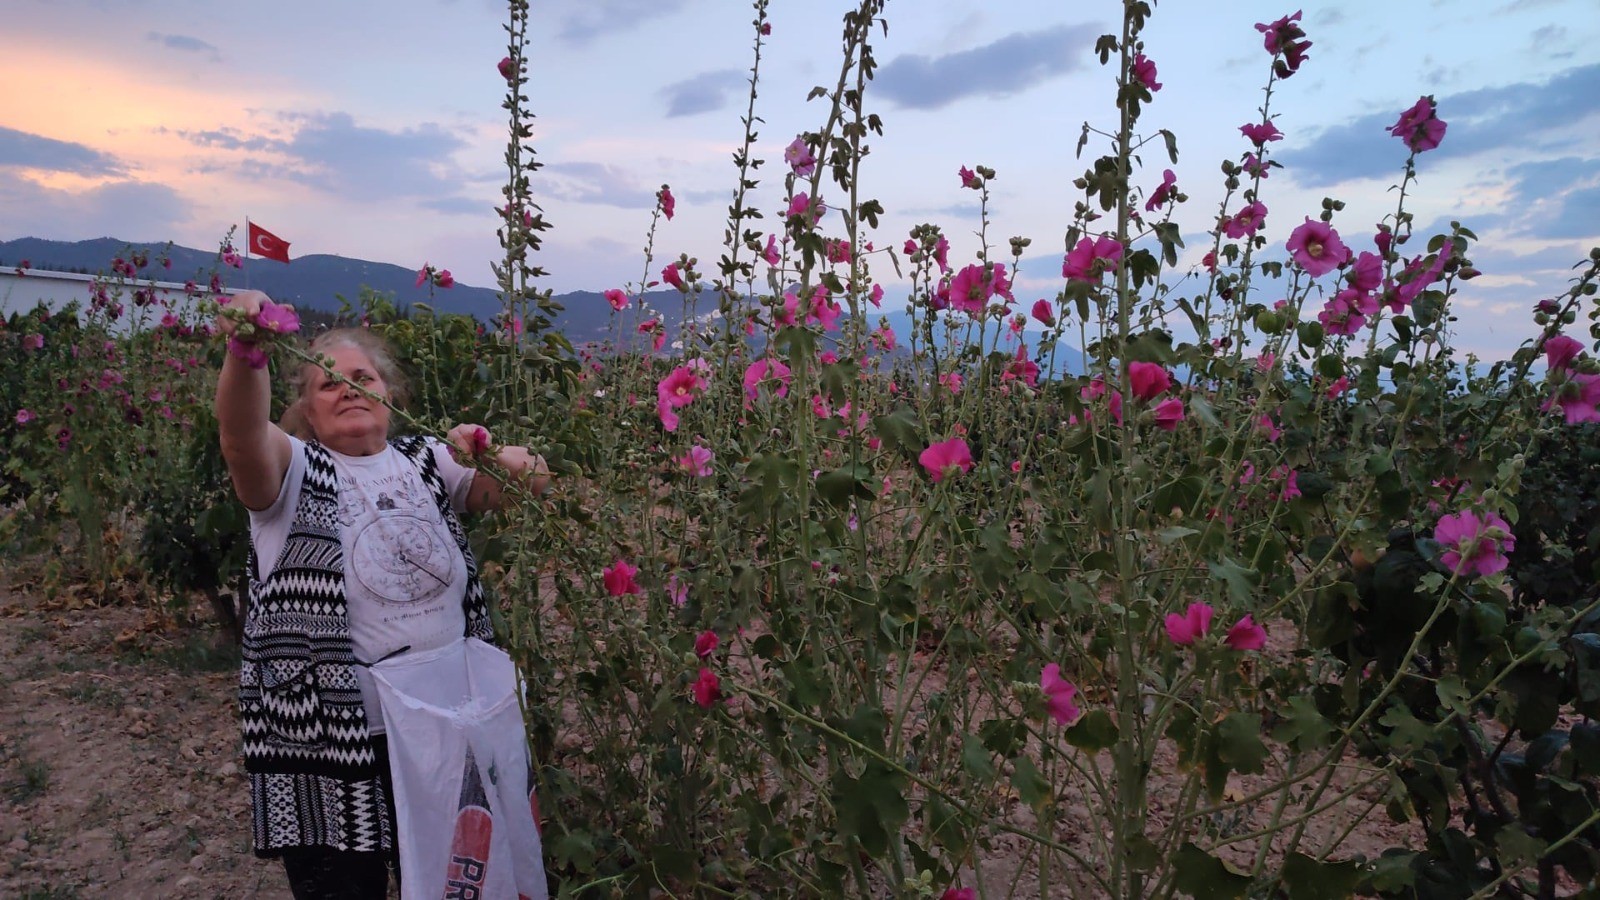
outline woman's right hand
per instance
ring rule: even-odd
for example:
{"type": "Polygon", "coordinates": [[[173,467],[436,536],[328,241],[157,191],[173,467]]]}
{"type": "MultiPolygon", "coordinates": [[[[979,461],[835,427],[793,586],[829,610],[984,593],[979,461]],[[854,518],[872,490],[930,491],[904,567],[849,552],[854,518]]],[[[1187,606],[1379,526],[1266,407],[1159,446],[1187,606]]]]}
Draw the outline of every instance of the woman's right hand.
{"type": "Polygon", "coordinates": [[[216,322],[218,331],[230,338],[234,337],[239,320],[253,320],[263,307],[263,303],[271,301],[268,295],[258,290],[244,290],[233,295],[231,299],[226,300],[224,308],[219,312],[216,322]]]}

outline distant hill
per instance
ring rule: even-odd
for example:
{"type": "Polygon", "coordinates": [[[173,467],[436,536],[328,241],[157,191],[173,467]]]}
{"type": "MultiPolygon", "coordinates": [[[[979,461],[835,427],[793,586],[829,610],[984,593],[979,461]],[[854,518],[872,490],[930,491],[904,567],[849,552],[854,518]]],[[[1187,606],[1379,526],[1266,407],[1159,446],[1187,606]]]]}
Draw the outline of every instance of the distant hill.
{"type": "MultiPolygon", "coordinates": [[[[229,288],[249,286],[300,308],[337,312],[341,297],[355,303],[363,286],[390,296],[401,309],[425,302],[441,313],[467,314],[485,322],[503,309],[497,290],[460,284],[432,293],[416,284],[416,271],[396,265],[331,255],[314,254],[294,258],[290,265],[253,258],[244,261],[244,270],[220,269],[229,288]]],[[[142,249],[150,257],[149,278],[180,283],[191,278],[204,284],[219,264],[217,251],[104,238],[72,242],[27,237],[0,242],[0,265],[15,265],[25,259],[35,269],[93,274],[109,272],[112,259],[142,249]],[[170,258],[171,270],[160,267],[159,258],[170,258]]],[[[575,345],[609,339],[613,325],[611,310],[600,291],[575,291],[553,297],[564,307],[554,326],[575,345]]],[[[672,325],[687,316],[683,295],[674,289],[647,292],[645,302],[672,325]]],[[[903,356],[911,325],[908,314],[887,309],[883,312],[901,339],[896,355],[903,356]]],[[[1057,372],[1083,372],[1082,358],[1075,350],[1064,348],[1058,356],[1057,372]]],[[[701,295],[697,311],[702,315],[716,308],[716,299],[707,291],[701,295]]],[[[867,320],[875,325],[880,314],[873,310],[867,320]]]]}

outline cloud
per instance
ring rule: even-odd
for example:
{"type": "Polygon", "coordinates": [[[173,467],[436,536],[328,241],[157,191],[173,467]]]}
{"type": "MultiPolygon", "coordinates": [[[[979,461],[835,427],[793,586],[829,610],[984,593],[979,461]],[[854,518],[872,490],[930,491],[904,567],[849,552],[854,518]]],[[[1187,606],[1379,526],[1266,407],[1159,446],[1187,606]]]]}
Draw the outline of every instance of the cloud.
{"type": "Polygon", "coordinates": [[[376,200],[418,196],[436,201],[458,195],[459,176],[448,156],[466,146],[466,142],[433,122],[395,131],[358,125],[348,113],[297,114],[286,117],[299,124],[292,137],[281,143],[281,150],[298,164],[291,169],[291,177],[298,182],[354,200],[376,200]]]}
{"type": "Polygon", "coordinates": [[[628,170],[604,164],[580,162],[548,164],[539,173],[546,178],[552,195],[571,202],[600,204],[629,209],[649,208],[654,205],[656,188],[640,186],[628,170]]]}
{"type": "MultiPolygon", "coordinates": [[[[1600,113],[1592,98],[1600,94],[1600,64],[1568,69],[1543,84],[1526,82],[1480,89],[1436,98],[1440,117],[1448,123],[1448,131],[1440,147],[1428,153],[1430,159],[1462,158],[1497,148],[1539,149],[1541,135],[1570,128],[1600,113]]],[[[1358,178],[1390,176],[1406,152],[1400,142],[1386,132],[1409,103],[1391,110],[1367,115],[1313,134],[1306,146],[1284,150],[1277,157],[1293,169],[1300,184],[1316,188],[1358,178]]]]}
{"type": "MultiPolygon", "coordinates": [[[[260,136],[245,136],[237,129],[225,127],[220,129],[205,131],[174,131],[178,136],[198,146],[209,147],[227,150],[243,150],[247,151],[282,150],[286,148],[286,141],[260,136]]],[[[157,132],[166,133],[167,129],[161,128],[157,132]]]]}
{"type": "Polygon", "coordinates": [[[0,167],[11,166],[69,173],[85,176],[110,176],[124,174],[126,170],[123,164],[115,158],[82,144],[63,141],[0,126],[0,167]]]}
{"type": "Polygon", "coordinates": [[[221,57],[220,50],[214,45],[195,37],[175,34],[166,34],[155,32],[147,32],[146,40],[157,43],[167,48],[180,51],[200,53],[208,55],[212,61],[220,61],[221,57]]]}
{"type": "Polygon", "coordinates": [[[637,28],[652,19],[670,15],[685,7],[688,0],[567,0],[554,4],[558,39],[582,44],[590,42],[599,36],[637,28]]]}
{"type": "Polygon", "coordinates": [[[1600,184],[1568,191],[1553,214],[1534,223],[1528,232],[1536,237],[1552,239],[1587,239],[1600,235],[1600,222],[1596,216],[1596,210],[1600,210],[1600,184]]]}
{"type": "Polygon", "coordinates": [[[78,240],[111,234],[126,240],[166,240],[176,235],[191,218],[191,207],[171,187],[148,182],[122,181],[75,193],[46,187],[22,177],[0,171],[0,234],[78,240]]]}
{"type": "Polygon", "coordinates": [[[1003,97],[1019,93],[1047,80],[1085,67],[1090,58],[1090,47],[1099,30],[1087,25],[1060,25],[1037,32],[1011,34],[989,44],[937,57],[914,54],[901,55],[882,67],[875,78],[877,90],[899,106],[916,109],[936,109],[970,96],[1003,97]]]}
{"type": "Polygon", "coordinates": [[[747,76],[736,70],[719,70],[703,73],[662,88],[660,93],[668,102],[667,117],[672,118],[718,110],[724,107],[735,90],[747,85],[747,76]]]}

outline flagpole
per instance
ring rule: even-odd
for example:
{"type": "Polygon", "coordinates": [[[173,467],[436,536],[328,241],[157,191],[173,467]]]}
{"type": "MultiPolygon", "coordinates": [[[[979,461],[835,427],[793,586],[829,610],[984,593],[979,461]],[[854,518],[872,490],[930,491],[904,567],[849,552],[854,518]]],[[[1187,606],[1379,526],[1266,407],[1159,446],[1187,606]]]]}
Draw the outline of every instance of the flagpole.
{"type": "Polygon", "coordinates": [[[246,252],[244,258],[245,287],[248,291],[250,287],[250,270],[248,264],[250,256],[250,229],[249,227],[250,221],[247,214],[245,218],[246,226],[246,237],[245,235],[246,252]]]}

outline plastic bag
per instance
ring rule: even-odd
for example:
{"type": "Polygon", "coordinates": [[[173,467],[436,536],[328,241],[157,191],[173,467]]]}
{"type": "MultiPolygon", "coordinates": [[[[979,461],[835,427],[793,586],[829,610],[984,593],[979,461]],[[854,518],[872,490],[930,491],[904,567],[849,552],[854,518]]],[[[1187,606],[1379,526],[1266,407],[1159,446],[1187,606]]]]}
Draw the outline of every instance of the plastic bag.
{"type": "Polygon", "coordinates": [[[530,761],[518,700],[519,683],[514,664],[506,653],[474,637],[433,650],[403,654],[371,666],[387,729],[397,822],[403,900],[548,900],[530,761]]]}

